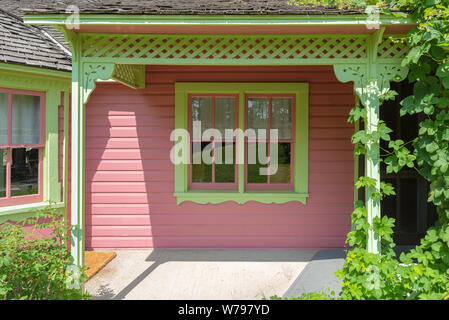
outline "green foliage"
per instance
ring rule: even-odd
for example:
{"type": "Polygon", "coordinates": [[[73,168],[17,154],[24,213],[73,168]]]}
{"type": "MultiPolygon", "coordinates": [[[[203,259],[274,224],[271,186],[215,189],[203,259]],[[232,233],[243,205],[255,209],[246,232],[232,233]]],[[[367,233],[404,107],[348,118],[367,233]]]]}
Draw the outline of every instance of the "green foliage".
{"type": "MultiPolygon", "coordinates": [[[[354,0],[326,1],[294,0],[299,5],[310,3],[317,5],[360,8],[372,4],[391,9],[400,9],[411,14],[417,22],[417,26],[408,35],[409,52],[402,64],[410,68],[409,81],[414,84],[413,94],[401,101],[401,116],[409,114],[421,114],[423,119],[419,126],[419,134],[413,141],[391,140],[390,135],[391,131],[380,121],[376,132],[359,131],[352,137],[356,155],[365,154],[368,149],[367,145],[377,143],[381,140],[389,141],[388,149],[384,151],[381,161],[385,161],[387,173],[397,173],[405,167],[414,168],[430,183],[429,201],[437,208],[438,220],[435,226],[429,229],[419,245],[409,253],[396,257],[392,238],[394,221],[385,216],[381,219],[376,217],[370,226],[367,211],[363,203],[357,203],[352,215],[353,231],[348,234],[347,242],[352,248],[347,255],[344,267],[336,273],[342,281],[341,299],[449,299],[449,50],[449,0],[409,0],[363,1],[354,0]],[[381,254],[367,253],[366,247],[367,232],[374,232],[381,240],[381,254]]],[[[365,188],[369,198],[376,200],[395,193],[392,186],[366,177],[361,177],[356,184],[356,188],[365,188]]],[[[349,122],[364,121],[366,128],[367,112],[363,106],[358,106],[350,111],[349,122]]],[[[397,95],[391,91],[381,92],[380,102],[395,99],[397,95]]]]}
{"type": "Polygon", "coordinates": [[[38,213],[34,216],[15,223],[5,223],[0,226],[0,299],[9,300],[74,299],[87,299],[88,295],[81,292],[79,285],[86,277],[80,269],[80,278],[75,274],[69,272],[71,260],[70,254],[67,248],[67,235],[68,228],[64,225],[62,215],[49,209],[38,213]]]}
{"type": "MultiPolygon", "coordinates": [[[[391,129],[387,127],[385,123],[383,121],[379,121],[378,128],[378,130],[370,133],[364,130],[361,130],[355,133],[352,138],[352,142],[355,144],[361,143],[361,144],[365,145],[369,143],[375,143],[379,141],[380,140],[391,141],[390,134],[392,131],[391,129]]],[[[351,116],[349,120],[353,119],[351,118],[351,116]]]]}
{"type": "Polygon", "coordinates": [[[270,297],[270,300],[333,300],[335,295],[334,291],[329,294],[328,294],[321,292],[312,292],[310,293],[306,293],[298,297],[292,297],[287,299],[283,299],[280,297],[275,295],[275,296],[270,297]]]}
{"type": "MultiPolygon", "coordinates": [[[[448,39],[449,29],[449,1],[392,1],[391,5],[411,11],[418,22],[418,27],[411,32],[408,41],[411,49],[402,65],[410,67],[409,81],[414,83],[413,94],[402,101],[401,115],[422,113],[425,119],[420,124],[419,137],[406,143],[402,140],[390,141],[385,159],[387,173],[398,172],[404,167],[415,168],[432,184],[428,199],[437,207],[439,215],[438,223],[429,230],[419,245],[408,254],[401,254],[399,262],[392,252],[388,253],[384,246],[394,247],[391,238],[393,221],[374,221],[374,227],[377,234],[382,237],[383,247],[382,254],[375,259],[363,249],[365,244],[360,233],[357,238],[353,235],[348,236],[348,244],[358,246],[351,251],[343,269],[338,274],[343,280],[343,298],[354,299],[446,299],[449,291],[449,132],[449,59],[449,43],[448,39]],[[366,290],[366,275],[353,273],[369,265],[378,268],[380,284],[375,290],[366,290]]],[[[353,219],[359,225],[364,225],[360,220],[360,207],[353,213],[353,219]]],[[[363,134],[359,134],[360,139],[355,139],[356,144],[370,141],[363,134]]],[[[384,188],[380,191],[387,195],[393,191],[390,187],[384,188]]],[[[364,187],[372,187],[372,183],[358,184],[364,187]]],[[[357,120],[351,113],[350,120],[357,120]]],[[[363,112],[356,110],[359,115],[363,112]]]]}

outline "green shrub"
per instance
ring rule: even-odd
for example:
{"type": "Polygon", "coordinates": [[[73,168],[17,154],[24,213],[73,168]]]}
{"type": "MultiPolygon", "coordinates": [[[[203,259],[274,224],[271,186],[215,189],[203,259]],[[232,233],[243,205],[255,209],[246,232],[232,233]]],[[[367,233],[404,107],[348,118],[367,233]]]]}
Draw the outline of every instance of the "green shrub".
{"type": "Polygon", "coordinates": [[[9,300],[72,299],[88,299],[88,294],[81,291],[81,284],[86,278],[83,271],[70,266],[72,261],[67,246],[67,240],[68,228],[64,224],[62,215],[49,208],[43,212],[39,212],[31,218],[24,219],[16,223],[5,223],[0,226],[0,299],[9,300]]]}
{"type": "Polygon", "coordinates": [[[335,296],[334,292],[329,293],[331,294],[326,294],[322,292],[309,292],[311,293],[307,293],[300,295],[302,296],[287,298],[289,299],[282,299],[282,298],[278,296],[273,296],[269,298],[272,300],[335,300],[334,296],[335,296]]]}

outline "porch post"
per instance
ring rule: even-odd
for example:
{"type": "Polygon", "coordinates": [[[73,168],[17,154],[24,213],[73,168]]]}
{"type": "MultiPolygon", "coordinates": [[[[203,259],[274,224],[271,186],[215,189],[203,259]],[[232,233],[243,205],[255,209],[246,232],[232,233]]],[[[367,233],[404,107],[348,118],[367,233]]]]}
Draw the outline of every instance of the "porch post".
{"type": "MultiPolygon", "coordinates": [[[[408,73],[408,69],[401,66],[400,61],[388,62],[381,62],[377,60],[378,52],[378,47],[383,39],[384,27],[374,33],[367,41],[367,48],[368,60],[366,64],[352,64],[346,65],[334,64],[334,70],[337,77],[341,82],[346,82],[353,81],[355,94],[359,97],[361,105],[365,106],[367,113],[367,118],[365,124],[365,129],[369,135],[378,130],[380,115],[379,111],[381,95],[387,92],[390,85],[390,81],[401,81],[405,79],[408,73]]],[[[366,189],[366,206],[370,228],[367,235],[367,251],[375,254],[380,253],[381,245],[381,239],[375,232],[373,226],[375,217],[381,217],[380,203],[380,199],[372,199],[371,195],[380,189],[380,140],[367,142],[367,150],[365,160],[365,176],[376,180],[376,187],[366,189]]]]}
{"type": "Polygon", "coordinates": [[[71,255],[73,259],[73,264],[79,267],[84,267],[85,235],[85,107],[90,95],[95,88],[95,81],[98,79],[106,80],[112,77],[114,70],[114,63],[84,63],[82,57],[82,37],[79,35],[69,30],[63,29],[66,39],[70,43],[72,51],[72,95],[71,128],[71,215],[71,255]]]}
{"type": "MultiPolygon", "coordinates": [[[[380,106],[380,96],[383,90],[377,68],[377,57],[378,47],[382,40],[385,27],[375,32],[367,41],[368,49],[368,64],[367,69],[369,77],[368,82],[362,83],[360,88],[356,88],[356,92],[360,98],[362,104],[366,107],[367,115],[365,126],[365,130],[369,135],[377,131],[380,118],[379,108],[380,106]]],[[[381,240],[377,233],[373,230],[374,220],[376,217],[381,218],[381,204],[380,199],[373,199],[371,195],[380,189],[380,138],[375,141],[369,141],[367,145],[367,150],[365,158],[365,176],[376,180],[376,188],[365,188],[366,200],[366,206],[368,217],[368,221],[370,225],[367,236],[367,252],[377,254],[381,252],[381,240]]],[[[389,81],[386,82],[386,88],[389,89],[389,81]]]]}
{"type": "MultiPolygon", "coordinates": [[[[367,251],[371,253],[380,253],[380,246],[381,242],[379,237],[374,231],[373,226],[373,222],[376,217],[381,218],[380,199],[373,199],[371,195],[380,189],[380,138],[376,141],[371,141],[367,143],[367,151],[365,157],[365,176],[376,180],[376,188],[366,188],[366,207],[368,215],[368,220],[371,227],[368,231],[367,238],[367,251]]],[[[366,86],[362,88],[363,93],[359,93],[363,104],[366,108],[367,112],[367,119],[365,125],[365,129],[369,135],[370,134],[378,130],[378,125],[380,118],[379,110],[380,102],[379,96],[380,92],[377,80],[373,80],[366,86]]]]}
{"type": "Polygon", "coordinates": [[[84,128],[85,114],[83,99],[83,89],[82,84],[83,80],[82,69],[82,64],[80,60],[80,39],[78,35],[73,34],[72,41],[72,98],[71,123],[71,255],[73,259],[73,264],[79,267],[84,266],[84,251],[85,247],[84,238],[84,213],[85,195],[84,191],[85,171],[84,155],[85,143],[85,132],[84,128]]]}

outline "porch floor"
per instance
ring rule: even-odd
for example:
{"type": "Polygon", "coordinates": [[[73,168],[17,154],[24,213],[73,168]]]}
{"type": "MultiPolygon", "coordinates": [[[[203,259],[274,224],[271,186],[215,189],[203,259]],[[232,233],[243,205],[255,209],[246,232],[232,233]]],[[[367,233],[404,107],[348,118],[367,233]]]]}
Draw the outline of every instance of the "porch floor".
{"type": "Polygon", "coordinates": [[[224,250],[160,250],[117,250],[117,257],[86,283],[86,288],[91,294],[93,299],[197,299],[201,300],[214,299],[268,299],[275,294],[282,297],[294,296],[306,292],[316,290],[338,289],[338,281],[333,273],[343,264],[343,250],[224,250]]]}

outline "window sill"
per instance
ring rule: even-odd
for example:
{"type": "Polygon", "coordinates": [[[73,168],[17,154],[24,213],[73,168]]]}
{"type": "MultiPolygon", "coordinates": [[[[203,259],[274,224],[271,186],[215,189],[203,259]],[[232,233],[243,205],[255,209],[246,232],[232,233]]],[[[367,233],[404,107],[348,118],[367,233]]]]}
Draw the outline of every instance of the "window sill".
{"type": "Polygon", "coordinates": [[[238,191],[228,191],[222,190],[218,191],[212,190],[194,190],[186,192],[178,193],[173,193],[177,200],[178,205],[185,201],[189,201],[201,204],[217,204],[229,201],[233,201],[239,204],[243,204],[249,201],[254,201],[266,204],[281,204],[293,201],[299,202],[305,205],[306,201],[309,196],[308,194],[298,193],[291,191],[248,191],[240,194],[238,191]]]}
{"type": "Polygon", "coordinates": [[[63,202],[50,204],[49,202],[41,202],[37,203],[34,203],[19,205],[0,207],[0,224],[8,220],[16,221],[26,217],[31,216],[35,213],[35,211],[44,209],[50,206],[57,209],[62,208],[65,206],[63,202]]]}

